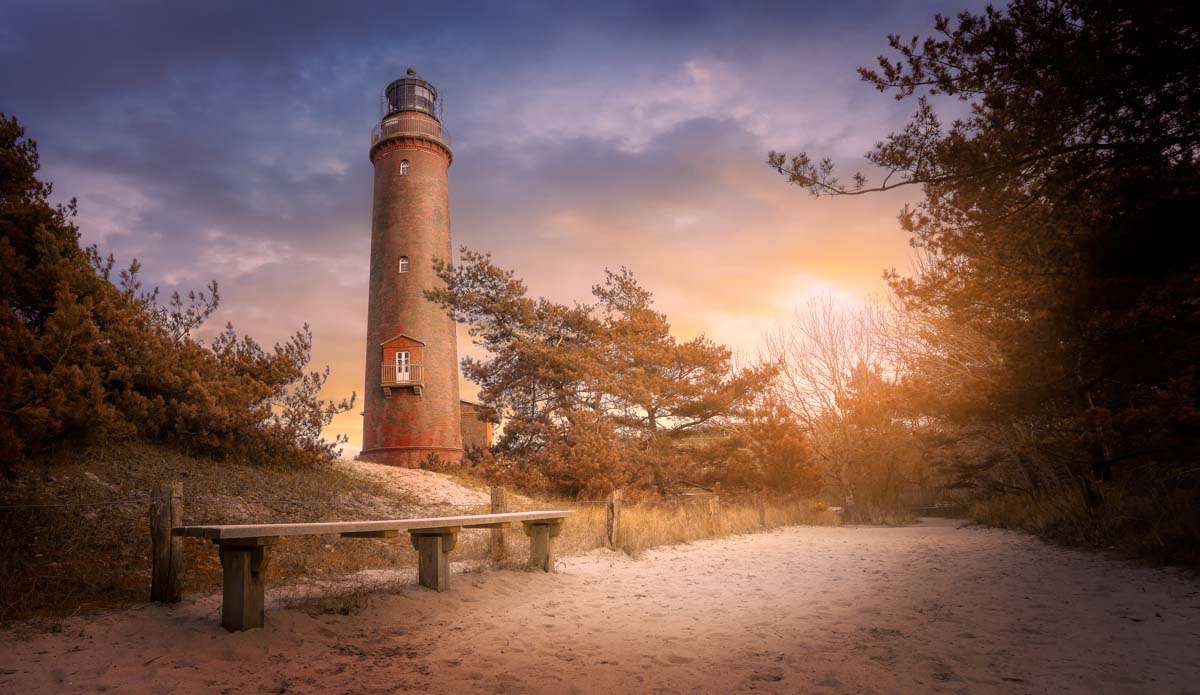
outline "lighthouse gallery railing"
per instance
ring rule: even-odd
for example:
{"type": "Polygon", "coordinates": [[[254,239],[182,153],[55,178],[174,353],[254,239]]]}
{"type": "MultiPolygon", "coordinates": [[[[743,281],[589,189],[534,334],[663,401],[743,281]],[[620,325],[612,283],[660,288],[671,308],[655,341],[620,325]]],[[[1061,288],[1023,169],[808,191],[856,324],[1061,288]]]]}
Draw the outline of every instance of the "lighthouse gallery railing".
{"type": "Polygon", "coordinates": [[[443,142],[447,146],[451,145],[451,139],[449,133],[440,125],[425,119],[411,118],[399,118],[388,120],[376,125],[372,130],[371,141],[372,146],[383,140],[408,135],[413,135],[431,137],[443,142]]]}

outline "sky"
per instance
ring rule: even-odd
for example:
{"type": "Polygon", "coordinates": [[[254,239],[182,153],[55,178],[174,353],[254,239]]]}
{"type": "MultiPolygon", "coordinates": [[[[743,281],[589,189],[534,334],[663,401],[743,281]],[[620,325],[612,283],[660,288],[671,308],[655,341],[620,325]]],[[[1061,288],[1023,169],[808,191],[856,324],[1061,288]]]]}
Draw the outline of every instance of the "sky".
{"type": "MultiPolygon", "coordinates": [[[[6,2],[0,10],[0,112],[17,116],[40,147],[43,179],[53,182],[58,200],[77,198],[82,239],[124,262],[141,260],[144,280],[168,295],[218,281],[222,304],[210,328],[229,323],[268,346],[308,323],[314,332],[314,365],[330,365],[329,398],[363,390],[372,170],[367,151],[383,87],[412,66],[439,89],[455,155],[450,171],[452,232],[455,245],[484,250],[527,282],[531,293],[560,301],[586,300],[606,268],[629,267],[649,290],[681,339],[704,333],[749,360],[756,356],[764,336],[817,296],[852,303],[884,291],[883,270],[908,268],[910,249],[895,215],[919,190],[843,199],[813,199],[764,165],[769,149],[832,157],[846,173],[867,168],[863,156],[881,137],[902,126],[914,105],[878,92],[855,74],[887,50],[887,34],[927,34],[934,15],[978,6],[965,0],[917,2],[665,3],[305,3],[6,2]]],[[[361,408],[337,418],[326,434],[349,435],[348,455],[361,445],[361,408]]],[[[461,332],[460,355],[474,350],[461,332]]]]}

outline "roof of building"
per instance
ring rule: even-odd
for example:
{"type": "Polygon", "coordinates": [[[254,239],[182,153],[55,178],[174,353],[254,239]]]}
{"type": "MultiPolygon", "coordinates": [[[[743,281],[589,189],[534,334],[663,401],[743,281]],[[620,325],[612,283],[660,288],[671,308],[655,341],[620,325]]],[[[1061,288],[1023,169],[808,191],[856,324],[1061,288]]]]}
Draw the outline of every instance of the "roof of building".
{"type": "Polygon", "coordinates": [[[391,342],[400,338],[405,338],[414,342],[424,347],[426,343],[412,336],[405,334],[398,334],[380,343],[381,346],[385,345],[391,342]]]}

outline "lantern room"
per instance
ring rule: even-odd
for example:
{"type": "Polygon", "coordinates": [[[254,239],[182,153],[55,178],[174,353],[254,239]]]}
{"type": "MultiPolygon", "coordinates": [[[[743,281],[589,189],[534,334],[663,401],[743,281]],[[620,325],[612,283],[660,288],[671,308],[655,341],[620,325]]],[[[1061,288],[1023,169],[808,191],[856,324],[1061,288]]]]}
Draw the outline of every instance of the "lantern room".
{"type": "Polygon", "coordinates": [[[384,118],[392,114],[404,111],[420,111],[441,120],[441,106],[436,89],[427,81],[417,75],[415,70],[409,68],[404,77],[393,81],[385,88],[382,105],[384,118]]]}

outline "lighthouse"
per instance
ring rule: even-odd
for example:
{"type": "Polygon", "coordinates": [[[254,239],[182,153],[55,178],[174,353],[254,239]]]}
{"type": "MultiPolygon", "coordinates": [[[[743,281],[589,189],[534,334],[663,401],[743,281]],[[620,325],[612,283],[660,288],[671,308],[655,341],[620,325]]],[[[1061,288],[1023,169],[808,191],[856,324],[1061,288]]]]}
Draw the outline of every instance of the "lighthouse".
{"type": "Polygon", "coordinates": [[[369,154],[374,170],[364,404],[363,447],[361,460],[415,468],[432,455],[445,462],[459,462],[463,453],[462,418],[474,419],[478,409],[471,404],[460,405],[455,324],[444,309],[426,299],[423,293],[440,281],[434,273],[434,259],[452,260],[449,205],[448,170],[453,158],[449,137],[442,124],[441,102],[436,88],[410,68],[405,76],[390,83],[383,92],[381,121],[373,130],[369,154]]]}

